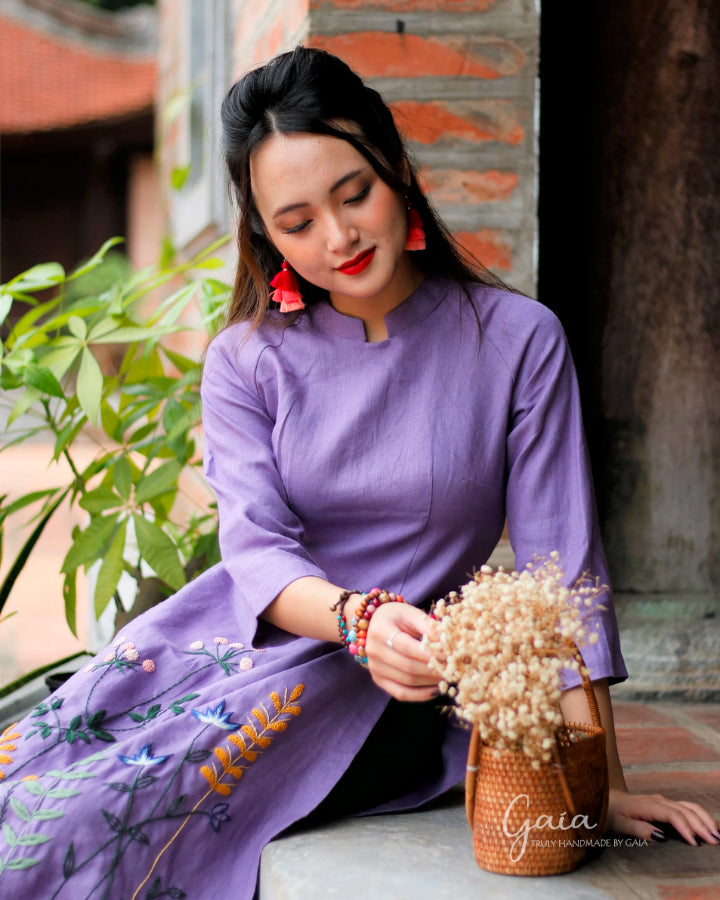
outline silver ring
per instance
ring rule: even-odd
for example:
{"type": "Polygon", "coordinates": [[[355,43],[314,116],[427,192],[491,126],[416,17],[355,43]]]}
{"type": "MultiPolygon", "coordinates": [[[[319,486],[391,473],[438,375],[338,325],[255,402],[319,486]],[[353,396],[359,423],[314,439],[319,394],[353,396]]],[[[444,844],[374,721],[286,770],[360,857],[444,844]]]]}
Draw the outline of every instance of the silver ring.
{"type": "Polygon", "coordinates": [[[394,639],[399,632],[400,629],[395,629],[389,638],[387,639],[386,644],[390,649],[394,649],[393,643],[394,639]]]}

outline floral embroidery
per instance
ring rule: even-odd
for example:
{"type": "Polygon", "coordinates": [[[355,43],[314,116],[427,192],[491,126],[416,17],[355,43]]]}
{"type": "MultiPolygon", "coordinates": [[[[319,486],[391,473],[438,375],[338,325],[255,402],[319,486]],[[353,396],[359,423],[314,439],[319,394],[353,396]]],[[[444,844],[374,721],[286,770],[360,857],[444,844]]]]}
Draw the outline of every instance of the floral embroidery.
{"type": "Polygon", "coordinates": [[[223,637],[214,637],[214,642],[219,645],[227,645],[229,642],[227,638],[223,637]]]}
{"type": "Polygon", "coordinates": [[[254,664],[252,659],[248,657],[245,657],[240,661],[239,666],[242,671],[246,671],[252,669],[254,664]]]}
{"type": "Polygon", "coordinates": [[[214,639],[215,647],[214,653],[207,649],[202,641],[196,641],[189,645],[191,649],[185,652],[191,655],[206,657],[219,665],[227,676],[236,673],[238,664],[241,671],[252,668],[252,661],[246,655],[238,662],[232,661],[243,653],[251,652],[252,648],[245,650],[242,644],[230,644],[226,638],[218,637],[214,639]],[[249,660],[249,666],[245,660],[249,660]]]}
{"type": "Polygon", "coordinates": [[[122,762],[127,765],[144,767],[158,765],[162,763],[168,759],[168,755],[152,757],[152,744],[145,744],[139,752],[132,756],[117,755],[122,762]]]}
{"type": "Polygon", "coordinates": [[[229,722],[232,713],[224,713],[225,702],[223,699],[214,710],[208,707],[204,713],[197,709],[191,709],[192,715],[205,724],[212,724],[224,730],[234,730],[240,727],[238,723],[229,722]]]}
{"type": "MultiPolygon", "coordinates": [[[[17,726],[17,722],[7,727],[0,735],[0,765],[7,765],[12,763],[12,757],[8,754],[17,750],[17,746],[12,742],[21,737],[20,732],[13,731],[17,726]]],[[[0,769],[0,780],[5,779],[5,773],[0,769]]]]}
{"type": "Polygon", "coordinates": [[[145,672],[150,673],[154,673],[156,670],[156,666],[153,660],[148,658],[142,662],[142,667],[145,672]]]}

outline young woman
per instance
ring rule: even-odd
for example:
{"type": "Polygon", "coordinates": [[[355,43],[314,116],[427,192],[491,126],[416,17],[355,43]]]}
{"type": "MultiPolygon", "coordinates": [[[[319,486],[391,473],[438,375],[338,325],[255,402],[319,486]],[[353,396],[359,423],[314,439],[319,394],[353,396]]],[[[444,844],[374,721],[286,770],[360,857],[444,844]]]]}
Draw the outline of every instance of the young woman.
{"type": "MultiPolygon", "coordinates": [[[[88,668],[4,736],[0,886],[9,894],[58,898],[209,896],[253,897],[261,847],[293,824],[352,813],[413,808],[462,780],[469,734],[439,712],[437,681],[421,638],[431,630],[429,603],[462,583],[491,553],[507,519],[518,566],[558,549],[570,582],[586,571],[608,578],[596,522],[572,363],[559,323],[544,307],[507,289],[463,256],[428,205],[386,105],[343,62],[321,51],[300,48],[245,76],[226,97],[222,113],[227,159],[240,213],[238,273],[228,327],[209,345],[203,383],[207,478],[217,494],[223,562],[131,626],[88,668]],[[358,607],[367,630],[353,629],[349,618],[358,607]]],[[[720,842],[713,819],[698,805],[627,793],[616,749],[607,684],[626,678],[609,596],[591,612],[601,640],[584,649],[608,732],[611,790],[608,827],[640,837],[664,839],[658,823],[670,822],[687,841],[720,842]]],[[[582,690],[568,680],[562,706],[572,720],[587,715],[582,690]]]]}

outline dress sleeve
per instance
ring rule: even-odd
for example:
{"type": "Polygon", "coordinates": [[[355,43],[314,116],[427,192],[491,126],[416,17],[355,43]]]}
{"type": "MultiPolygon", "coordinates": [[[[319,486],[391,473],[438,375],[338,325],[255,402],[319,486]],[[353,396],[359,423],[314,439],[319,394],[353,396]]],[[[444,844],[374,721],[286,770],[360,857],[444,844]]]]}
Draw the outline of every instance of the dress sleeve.
{"type": "MultiPolygon", "coordinates": [[[[598,525],[592,479],[585,442],[576,376],[569,349],[560,323],[549,310],[541,307],[541,313],[521,356],[515,376],[507,449],[508,478],[506,495],[509,536],[516,555],[516,566],[519,571],[536,556],[546,556],[557,549],[568,586],[586,573],[599,578],[603,585],[610,583],[598,525]]],[[[613,683],[628,677],[622,655],[610,587],[596,602],[590,614],[590,628],[597,626],[598,642],[580,648],[593,680],[607,678],[613,683]]],[[[580,679],[567,672],[565,687],[576,685],[580,679]]]]}
{"type": "Polygon", "coordinates": [[[272,448],[274,420],[267,408],[257,387],[255,374],[257,354],[252,353],[247,343],[237,350],[226,340],[221,342],[216,339],[209,347],[203,372],[202,395],[205,442],[204,462],[206,479],[216,494],[219,514],[219,541],[223,564],[256,617],[261,613],[288,584],[303,576],[327,577],[303,548],[303,525],[290,508],[272,448]],[[240,365],[239,360],[247,349],[252,366],[240,365]]]}

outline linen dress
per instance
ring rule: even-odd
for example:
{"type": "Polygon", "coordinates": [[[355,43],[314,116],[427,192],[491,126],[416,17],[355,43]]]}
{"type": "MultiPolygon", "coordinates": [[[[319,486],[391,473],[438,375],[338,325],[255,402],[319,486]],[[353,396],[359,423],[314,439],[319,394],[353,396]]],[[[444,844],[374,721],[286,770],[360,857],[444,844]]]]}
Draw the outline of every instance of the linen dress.
{"type": "MultiPolygon", "coordinates": [[[[507,518],[518,566],[557,549],[570,582],[587,570],[608,581],[599,537],[573,367],[561,326],[547,309],[527,298],[481,285],[469,286],[472,304],[457,284],[430,279],[386,317],[388,339],[367,344],[362,323],[321,302],[306,309],[293,325],[265,324],[248,336],[246,324],[233,325],[213,339],[202,378],[207,479],[217,494],[223,562],[129,625],[107,650],[0,738],[0,896],[69,899],[182,897],[253,897],[261,847],[318,805],[349,766],[389,700],[341,646],[293,636],[257,618],[286,584],[311,574],[350,588],[395,590],[412,602],[426,604],[462,584],[493,550],[507,518]]],[[[442,772],[373,811],[411,809],[463,778],[469,732],[452,725],[444,742],[442,772]]],[[[626,678],[611,599],[592,612],[601,639],[583,651],[593,678],[626,678]]]]}

